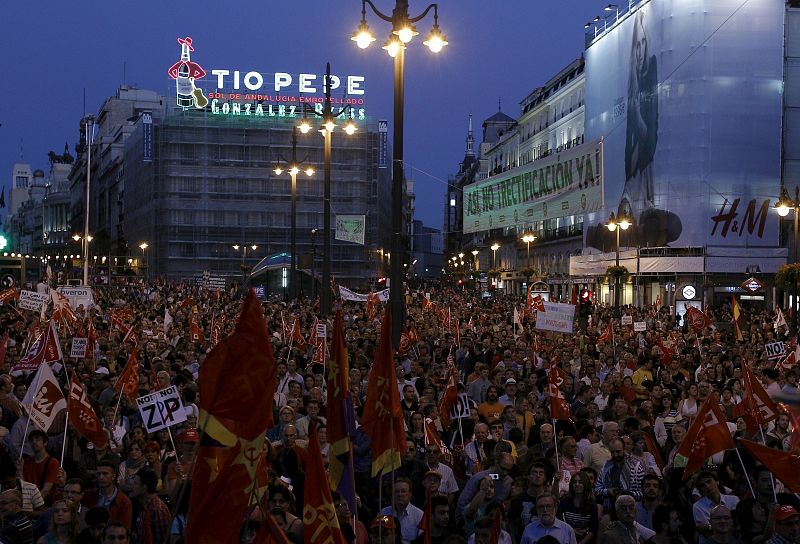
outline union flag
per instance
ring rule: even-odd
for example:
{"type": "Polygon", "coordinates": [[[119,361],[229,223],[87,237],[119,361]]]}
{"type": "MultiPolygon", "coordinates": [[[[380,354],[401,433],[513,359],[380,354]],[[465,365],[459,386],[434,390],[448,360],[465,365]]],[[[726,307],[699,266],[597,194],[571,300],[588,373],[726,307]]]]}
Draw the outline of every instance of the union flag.
{"type": "Polygon", "coordinates": [[[711,321],[706,314],[697,308],[693,307],[688,307],[686,316],[691,327],[695,332],[699,332],[711,325],[711,321]]]}
{"type": "Polygon", "coordinates": [[[74,371],[70,384],[68,404],[68,419],[78,433],[94,444],[98,447],[102,447],[108,443],[108,437],[95,411],[90,403],[85,388],[78,380],[74,371]]]}
{"type": "Polygon", "coordinates": [[[785,452],[775,449],[744,439],[740,439],[739,442],[743,446],[784,484],[792,493],[800,493],[800,471],[798,471],[798,465],[800,465],[800,456],[792,452],[785,452]]]}
{"type": "Polygon", "coordinates": [[[0,292],[0,303],[5,304],[9,303],[12,300],[18,300],[20,295],[18,289],[11,287],[0,292]]]}
{"type": "Polygon", "coordinates": [[[277,382],[275,361],[264,316],[254,290],[250,289],[233,334],[223,339],[208,355],[200,371],[199,380],[199,420],[202,434],[199,453],[194,468],[189,512],[192,522],[187,524],[186,541],[199,544],[208,544],[234,541],[239,530],[251,498],[259,486],[257,477],[267,428],[272,424],[272,404],[277,382]]]}
{"type": "Polygon", "coordinates": [[[114,385],[114,389],[123,392],[134,404],[138,395],[139,377],[139,363],[136,349],[132,349],[130,356],[122,373],[119,377],[114,385]]]}
{"type": "MultiPolygon", "coordinates": [[[[356,510],[353,458],[353,453],[350,438],[355,432],[356,427],[354,409],[349,380],[349,357],[345,343],[344,328],[341,310],[337,310],[334,323],[332,341],[333,354],[327,368],[327,411],[329,451],[329,470],[328,477],[331,488],[337,491],[348,502],[352,513],[356,510]]],[[[324,351],[324,343],[320,351],[324,351]]]]}
{"type": "Polygon", "coordinates": [[[190,319],[189,328],[190,338],[193,343],[197,343],[204,347],[205,345],[205,335],[203,330],[196,320],[193,315],[190,319]]]}
{"type": "Polygon", "coordinates": [[[770,398],[761,384],[751,372],[748,362],[741,365],[744,394],[742,397],[742,401],[734,406],[733,413],[734,417],[743,417],[747,425],[748,431],[755,432],[759,426],[762,426],[777,418],[779,413],[779,408],[775,402],[770,398]]]}
{"type": "Polygon", "coordinates": [[[304,503],[302,516],[304,524],[304,544],[324,543],[329,544],[345,544],[345,540],[339,525],[325,471],[321,449],[316,430],[316,423],[312,421],[309,425],[308,461],[304,486],[304,503]]]}
{"type": "Polygon", "coordinates": [[[610,321],[604,332],[598,337],[597,342],[598,344],[603,343],[608,343],[613,341],[613,327],[610,321]]]}
{"type": "Polygon", "coordinates": [[[369,377],[368,390],[363,417],[363,423],[365,430],[372,440],[372,477],[400,467],[400,453],[405,449],[405,433],[398,389],[396,385],[396,372],[393,364],[391,332],[392,328],[390,309],[387,305],[382,323],[381,334],[372,369],[369,377]]]}
{"type": "Polygon", "coordinates": [[[560,388],[560,386],[566,377],[566,372],[552,364],[548,372],[549,393],[551,408],[551,418],[558,420],[565,420],[570,418],[570,408],[560,388]]]}
{"type": "Polygon", "coordinates": [[[707,458],[723,450],[735,448],[735,444],[726,423],[725,417],[715,395],[709,395],[698,412],[679,447],[676,453],[687,457],[688,461],[682,478],[687,479],[690,475],[700,468],[707,458]]]}

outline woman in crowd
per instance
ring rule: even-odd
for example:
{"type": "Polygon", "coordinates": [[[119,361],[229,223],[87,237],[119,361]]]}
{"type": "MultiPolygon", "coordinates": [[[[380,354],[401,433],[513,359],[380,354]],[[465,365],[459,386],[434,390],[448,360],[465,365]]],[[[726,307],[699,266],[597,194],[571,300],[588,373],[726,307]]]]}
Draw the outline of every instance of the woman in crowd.
{"type": "Polygon", "coordinates": [[[37,544],[74,544],[77,542],[78,528],[80,520],[75,503],[69,500],[63,499],[55,502],[52,508],[52,517],[50,523],[48,532],[38,540],[37,544]]]}
{"type": "Polygon", "coordinates": [[[572,478],[569,484],[569,492],[561,499],[558,510],[559,517],[573,528],[578,544],[588,544],[593,543],[598,532],[598,526],[601,515],[601,509],[596,500],[591,482],[586,472],[577,472],[572,478]]]}

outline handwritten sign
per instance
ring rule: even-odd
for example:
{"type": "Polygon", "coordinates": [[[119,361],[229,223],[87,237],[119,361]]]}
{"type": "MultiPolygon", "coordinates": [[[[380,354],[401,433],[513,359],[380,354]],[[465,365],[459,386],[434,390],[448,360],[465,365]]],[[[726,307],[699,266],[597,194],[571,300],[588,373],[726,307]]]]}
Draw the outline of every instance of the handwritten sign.
{"type": "Polygon", "coordinates": [[[155,432],[167,427],[173,426],[186,420],[186,414],[178,390],[176,386],[171,386],[151,394],[140,397],[136,400],[142,419],[148,433],[155,432]]]}

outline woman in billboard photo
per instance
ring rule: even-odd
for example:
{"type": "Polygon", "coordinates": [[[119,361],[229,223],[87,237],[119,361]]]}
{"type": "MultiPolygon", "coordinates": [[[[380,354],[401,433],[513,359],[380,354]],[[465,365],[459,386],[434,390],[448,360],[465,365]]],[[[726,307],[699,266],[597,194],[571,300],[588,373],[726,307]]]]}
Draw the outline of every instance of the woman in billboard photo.
{"type": "Polygon", "coordinates": [[[625,155],[625,166],[626,180],[620,205],[620,212],[625,212],[629,216],[637,216],[646,209],[654,207],[653,162],[658,139],[658,69],[656,56],[650,53],[648,46],[648,38],[644,23],[644,10],[639,10],[636,14],[632,36],[627,104],[627,121],[625,155]]]}

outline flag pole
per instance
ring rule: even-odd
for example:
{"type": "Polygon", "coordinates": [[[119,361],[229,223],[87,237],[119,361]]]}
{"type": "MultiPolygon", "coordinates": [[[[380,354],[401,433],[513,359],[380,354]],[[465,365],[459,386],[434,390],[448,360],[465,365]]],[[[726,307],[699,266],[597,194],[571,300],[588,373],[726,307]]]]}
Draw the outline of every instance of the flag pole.
{"type": "MultiPolygon", "coordinates": [[[[31,415],[30,405],[25,407],[27,417],[25,429],[20,446],[19,460],[23,455],[24,445],[27,438],[31,415]]],[[[38,393],[39,389],[41,380],[41,374],[40,369],[37,369],[35,380],[34,391],[38,393]]],[[[43,361],[40,366],[48,363],[43,361]]],[[[24,404],[21,406],[25,406],[24,404]]]]}
{"type": "MultiPolygon", "coordinates": [[[[777,504],[777,497],[775,483],[773,475],[770,470],[770,478],[773,494],[773,498],[777,504]]],[[[759,423],[759,429],[762,441],[766,447],[766,442],[765,435],[763,430],[763,426],[759,423]]],[[[754,498],[756,496],[753,494],[754,498]]],[[[752,487],[751,492],[752,494],[752,487]]],[[[737,451],[738,453],[738,448],[737,451]]]]}
{"type": "Polygon", "coordinates": [[[559,466],[558,440],[558,438],[556,432],[556,421],[553,417],[552,421],[554,440],[555,451],[556,461],[556,470],[558,470],[559,466]]]}
{"type": "Polygon", "coordinates": [[[64,467],[63,466],[65,455],[66,446],[68,433],[69,421],[69,400],[67,400],[67,405],[65,419],[65,427],[63,439],[62,443],[62,447],[60,461],[60,466],[64,467]]]}
{"type": "MultiPolygon", "coordinates": [[[[740,453],[737,446],[735,449],[738,458],[742,467],[751,495],[755,498],[755,494],[748,473],[747,475],[747,470],[744,464],[740,453]]],[[[773,482],[773,494],[774,492],[774,480],[773,482]]],[[[771,480],[772,476],[770,472],[771,480]]]]}

